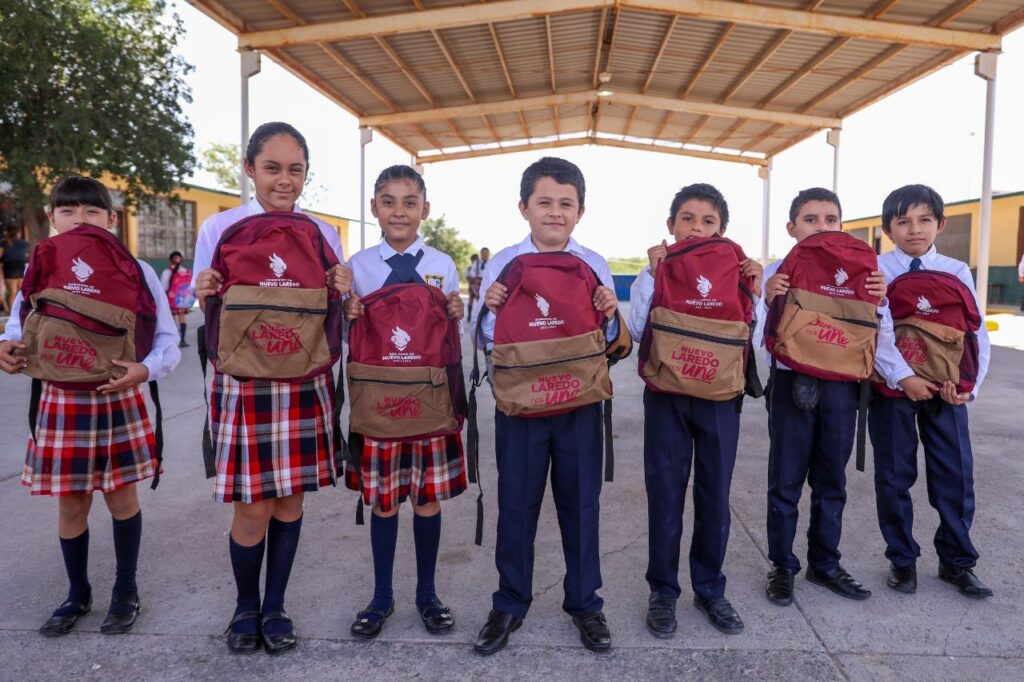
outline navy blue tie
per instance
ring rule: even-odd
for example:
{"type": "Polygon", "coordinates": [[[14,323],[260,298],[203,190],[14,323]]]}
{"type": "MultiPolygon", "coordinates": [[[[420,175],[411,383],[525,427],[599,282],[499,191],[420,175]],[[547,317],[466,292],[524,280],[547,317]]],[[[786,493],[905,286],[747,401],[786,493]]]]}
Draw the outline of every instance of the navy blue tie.
{"type": "Polygon", "coordinates": [[[415,255],[409,254],[396,254],[385,260],[391,268],[391,272],[384,283],[385,286],[393,284],[416,283],[424,283],[424,281],[416,270],[418,264],[424,255],[424,251],[421,249],[415,255]]]}
{"type": "Polygon", "coordinates": [[[922,262],[920,258],[916,257],[911,260],[910,267],[910,272],[917,271],[923,268],[922,262]]]}

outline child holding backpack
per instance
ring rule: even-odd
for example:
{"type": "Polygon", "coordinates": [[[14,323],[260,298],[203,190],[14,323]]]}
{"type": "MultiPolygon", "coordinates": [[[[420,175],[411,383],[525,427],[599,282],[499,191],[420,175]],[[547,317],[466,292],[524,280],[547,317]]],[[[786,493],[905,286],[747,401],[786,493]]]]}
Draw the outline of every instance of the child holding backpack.
{"type": "Polygon", "coordinates": [[[634,341],[640,342],[640,375],[647,383],[644,394],[644,465],[649,517],[649,559],[646,577],[651,589],[646,622],[651,633],[660,638],[672,638],[676,630],[675,605],[681,591],[678,579],[683,507],[691,468],[694,464],[694,533],[690,550],[690,571],[695,604],[722,633],[737,634],[743,630],[742,620],[725,596],[726,579],[722,571],[730,528],[729,494],[738,441],[740,412],[746,369],[756,373],[749,347],[755,291],[760,292],[762,265],[744,256],[738,245],[720,237],[728,227],[729,211],[724,196],[710,184],[694,184],[680,189],[671,203],[667,226],[676,243],[669,247],[665,240],[648,250],[650,265],[644,268],[631,287],[629,329],[634,341]]]}
{"type": "Polygon", "coordinates": [[[921,549],[913,537],[913,504],[909,493],[916,479],[919,436],[924,445],[928,498],[941,519],[933,541],[939,558],[939,578],[957,587],[961,594],[979,599],[994,594],[973,572],[979,555],[969,536],[974,514],[973,461],[966,404],[975,398],[989,368],[990,344],[968,264],[938,253],[933,243],[945,226],[943,198],[930,187],[911,184],[891,192],[883,203],[882,226],[897,248],[879,257],[879,266],[889,280],[889,312],[882,325],[896,325],[895,336],[889,342],[891,362],[876,361],[876,369],[884,382],[874,384],[877,394],[870,409],[869,424],[874,453],[876,499],[879,523],[891,564],[887,584],[896,591],[913,594],[917,587],[916,561],[921,549]]]}
{"type": "Polygon", "coordinates": [[[601,488],[602,418],[601,401],[612,397],[605,353],[625,357],[631,344],[620,320],[611,272],[604,258],[579,244],[571,235],[584,210],[585,184],[580,169],[564,159],[545,157],[526,168],[521,179],[519,211],[530,227],[530,234],[520,243],[497,252],[484,273],[485,308],[480,315],[480,340],[491,352],[493,386],[498,407],[495,414],[499,512],[495,561],[499,574],[499,589],[493,594],[493,608],[473,647],[481,655],[491,655],[505,646],[511,633],[520,627],[532,600],[534,541],[549,469],[566,562],[564,610],[571,615],[586,648],[600,653],[611,649],[611,636],[602,610],[599,541],[599,497],[601,488]]]}
{"type": "Polygon", "coordinates": [[[109,191],[94,179],[72,176],[60,180],[51,191],[47,216],[57,235],[37,244],[22,290],[15,299],[12,314],[0,339],[0,369],[10,374],[24,371],[35,379],[30,414],[33,423],[21,482],[35,495],[58,496],[58,534],[70,586],[67,598],[39,630],[45,636],[69,634],[79,619],[90,611],[93,597],[88,575],[89,515],[94,491],[102,491],[112,520],[117,569],[108,612],[99,630],[110,635],[130,631],[141,609],[136,574],[143,522],[135,484],[159,475],[158,446],[139,384],[159,379],[173,370],[180,360],[174,324],[160,280],[149,264],[136,260],[111,232],[117,223],[109,191]]]}
{"type": "MultiPolygon", "coordinates": [[[[303,494],[334,483],[334,389],[329,365],[297,380],[257,378],[240,380],[216,361],[210,397],[210,422],[216,474],[215,499],[235,506],[228,546],[237,589],[236,608],[228,628],[227,648],[234,652],[252,652],[263,646],[271,655],[296,646],[295,626],[284,609],[284,597],[301,531],[303,494]],[[259,582],[265,549],[267,560],[266,584],[261,604],[259,582]]],[[[330,300],[349,292],[352,272],[338,263],[345,262],[336,229],[325,223],[302,215],[297,203],[308,171],[309,152],[304,137],[291,125],[274,121],[257,127],[246,148],[245,171],[253,181],[255,197],[247,204],[209,217],[200,229],[195,254],[196,294],[211,326],[211,302],[219,308],[226,277],[210,263],[259,250],[260,241],[223,250],[216,248],[230,228],[269,212],[283,224],[307,226],[308,230],[294,236],[296,240],[320,242],[313,260],[303,251],[276,253],[270,245],[251,261],[251,269],[269,285],[243,288],[258,298],[296,288],[298,296],[330,300]]],[[[276,359],[256,364],[249,358],[248,367],[273,373],[284,368],[312,344],[329,364],[323,317],[314,310],[301,338],[281,324],[268,324],[254,332],[277,351],[276,359]]],[[[278,231],[275,244],[293,243],[278,231]]],[[[340,298],[337,330],[340,340],[340,298]]],[[[221,325],[221,345],[226,330],[221,325]]]]}
{"type": "MultiPolygon", "coordinates": [[[[785,607],[793,602],[794,575],[802,568],[792,549],[798,518],[798,505],[805,480],[811,486],[807,579],[849,599],[863,600],[872,594],[840,565],[839,546],[846,495],[846,467],[853,447],[859,405],[866,402],[865,381],[870,374],[878,333],[878,308],[885,295],[885,278],[878,270],[875,253],[868,245],[841,231],[841,208],[838,196],[825,188],[802,190],[791,203],[787,231],[798,243],[784,260],[768,265],[758,328],[767,348],[766,358],[772,369],[766,396],[770,441],[767,524],[769,559],[774,566],[768,575],[766,594],[771,602],[785,607]]],[[[883,355],[885,333],[883,329],[877,346],[883,355]]]]}
{"type": "Polygon", "coordinates": [[[194,303],[194,292],[191,287],[192,274],[190,270],[182,266],[183,256],[180,251],[173,251],[169,257],[169,267],[165,269],[161,275],[161,282],[167,297],[173,315],[178,324],[180,336],[179,348],[183,348],[189,345],[186,341],[187,323],[187,315],[191,307],[190,303],[194,303]]]}
{"type": "Polygon", "coordinates": [[[422,176],[409,166],[395,165],[382,171],[375,182],[371,210],[384,233],[381,242],[354,255],[349,263],[353,273],[353,290],[345,305],[346,317],[351,323],[349,377],[352,414],[351,419],[353,462],[346,467],[346,483],[372,510],[370,536],[374,567],[374,594],[368,606],[357,614],[350,633],[361,639],[375,639],[394,610],[392,578],[401,504],[409,498],[413,507],[413,531],[417,569],[416,607],[427,631],[433,635],[451,631],[455,618],[435,592],[435,571],[441,532],[441,502],[458,496],[467,486],[461,427],[465,410],[458,325],[464,314],[456,266],[448,255],[424,243],[418,232],[420,223],[428,217],[430,208],[422,176]],[[432,388],[420,388],[421,378],[433,382],[432,388]],[[442,295],[432,295],[424,286],[438,289],[442,295]],[[446,354],[450,357],[432,361],[425,358],[446,354]],[[448,381],[453,386],[433,390],[448,381]],[[375,317],[384,318],[379,330],[375,317]]]}

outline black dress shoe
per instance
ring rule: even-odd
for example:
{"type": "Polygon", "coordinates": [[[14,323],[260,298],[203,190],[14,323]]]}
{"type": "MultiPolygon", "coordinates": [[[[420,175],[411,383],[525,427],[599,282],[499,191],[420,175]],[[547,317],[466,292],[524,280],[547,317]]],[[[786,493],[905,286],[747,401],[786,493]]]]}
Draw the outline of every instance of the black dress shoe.
{"type": "Polygon", "coordinates": [[[283,610],[261,614],[261,634],[263,646],[267,653],[273,655],[294,648],[297,642],[297,638],[293,622],[283,610]],[[272,634],[267,633],[267,624],[272,621],[285,622],[287,629],[283,632],[272,634]]]}
{"type": "Polygon", "coordinates": [[[39,631],[43,636],[54,637],[66,635],[73,629],[78,619],[87,614],[91,609],[92,602],[91,597],[87,603],[74,603],[70,601],[64,602],[57,610],[65,610],[63,615],[53,614],[41,627],[39,631]]]}
{"type": "Polygon", "coordinates": [[[974,573],[973,568],[959,568],[940,563],[939,568],[939,578],[945,582],[955,585],[960,593],[966,596],[974,598],[987,598],[993,596],[993,591],[982,582],[974,573]]]}
{"type": "Polygon", "coordinates": [[[417,608],[426,629],[431,634],[439,634],[451,631],[454,626],[454,617],[450,608],[435,598],[432,603],[423,608],[417,608]]]}
{"type": "Polygon", "coordinates": [[[726,598],[705,599],[695,594],[694,599],[694,605],[707,616],[712,625],[721,632],[728,634],[738,634],[743,631],[744,625],[737,612],[726,598]]]}
{"type": "Polygon", "coordinates": [[[774,567],[769,573],[766,588],[766,595],[769,601],[780,606],[788,606],[793,603],[794,581],[794,572],[789,569],[781,567],[774,567]]]}
{"type": "Polygon", "coordinates": [[[227,638],[227,644],[230,651],[236,653],[251,653],[257,651],[261,645],[261,635],[259,627],[259,613],[254,611],[249,611],[235,614],[226,630],[227,638]],[[252,621],[255,627],[253,632],[236,632],[234,626],[246,621],[252,621]]]}
{"type": "Polygon", "coordinates": [[[894,590],[906,594],[912,594],[916,592],[917,586],[917,575],[915,566],[901,566],[891,565],[887,580],[887,585],[894,590]]]}
{"type": "Polygon", "coordinates": [[[489,614],[486,622],[479,633],[474,645],[474,651],[480,655],[489,656],[499,651],[506,646],[511,633],[519,629],[523,622],[523,618],[506,612],[492,610],[489,614]]]}
{"type": "Polygon", "coordinates": [[[368,640],[376,638],[381,632],[386,621],[394,613],[394,600],[392,600],[386,610],[368,608],[361,611],[356,614],[356,619],[353,623],[350,629],[351,634],[358,638],[368,640]],[[371,615],[378,618],[370,618],[371,615]]]}
{"type": "Polygon", "coordinates": [[[819,571],[808,565],[806,576],[810,582],[820,585],[843,597],[856,600],[863,600],[871,597],[871,592],[851,576],[846,570],[839,566],[827,573],[819,571]]]}
{"type": "Polygon", "coordinates": [[[649,603],[646,620],[647,629],[657,638],[668,639],[675,636],[677,625],[675,612],[676,606],[676,598],[670,595],[666,595],[656,592],[652,592],[649,597],[649,603]]]}
{"type": "Polygon", "coordinates": [[[586,648],[594,652],[603,653],[611,650],[611,636],[604,613],[599,611],[581,616],[574,616],[573,621],[580,633],[581,641],[586,648]]]}
{"type": "Polygon", "coordinates": [[[137,597],[130,601],[116,600],[111,602],[111,605],[99,631],[104,634],[120,634],[125,633],[131,630],[141,610],[141,603],[137,597]],[[116,613],[114,610],[115,603],[121,606],[116,613]]]}

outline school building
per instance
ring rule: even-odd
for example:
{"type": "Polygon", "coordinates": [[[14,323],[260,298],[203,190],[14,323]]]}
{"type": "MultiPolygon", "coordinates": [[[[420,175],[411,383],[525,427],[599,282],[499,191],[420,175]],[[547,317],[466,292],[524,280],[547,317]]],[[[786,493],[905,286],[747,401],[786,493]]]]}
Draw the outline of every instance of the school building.
{"type": "MultiPolygon", "coordinates": [[[[1018,305],[1024,294],[1024,287],[1019,283],[1017,268],[1024,250],[1024,191],[994,195],[992,205],[988,303],[992,305],[1018,305]]],[[[946,227],[936,240],[936,249],[945,255],[967,262],[976,275],[980,218],[980,199],[972,199],[947,204],[945,208],[946,227]]],[[[874,246],[877,253],[883,253],[895,248],[893,243],[884,233],[881,226],[881,215],[844,221],[843,228],[851,234],[874,246]]]]}

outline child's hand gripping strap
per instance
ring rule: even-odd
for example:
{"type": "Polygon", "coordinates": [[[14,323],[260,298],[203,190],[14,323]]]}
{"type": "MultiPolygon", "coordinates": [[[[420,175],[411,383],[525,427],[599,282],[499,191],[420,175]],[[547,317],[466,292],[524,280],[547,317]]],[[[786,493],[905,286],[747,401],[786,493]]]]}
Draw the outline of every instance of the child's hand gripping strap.
{"type": "Polygon", "coordinates": [[[615,317],[618,323],[618,332],[616,337],[608,342],[605,353],[608,359],[609,366],[613,365],[620,360],[624,359],[630,355],[633,349],[633,341],[625,321],[620,311],[616,308],[615,317]]]}

